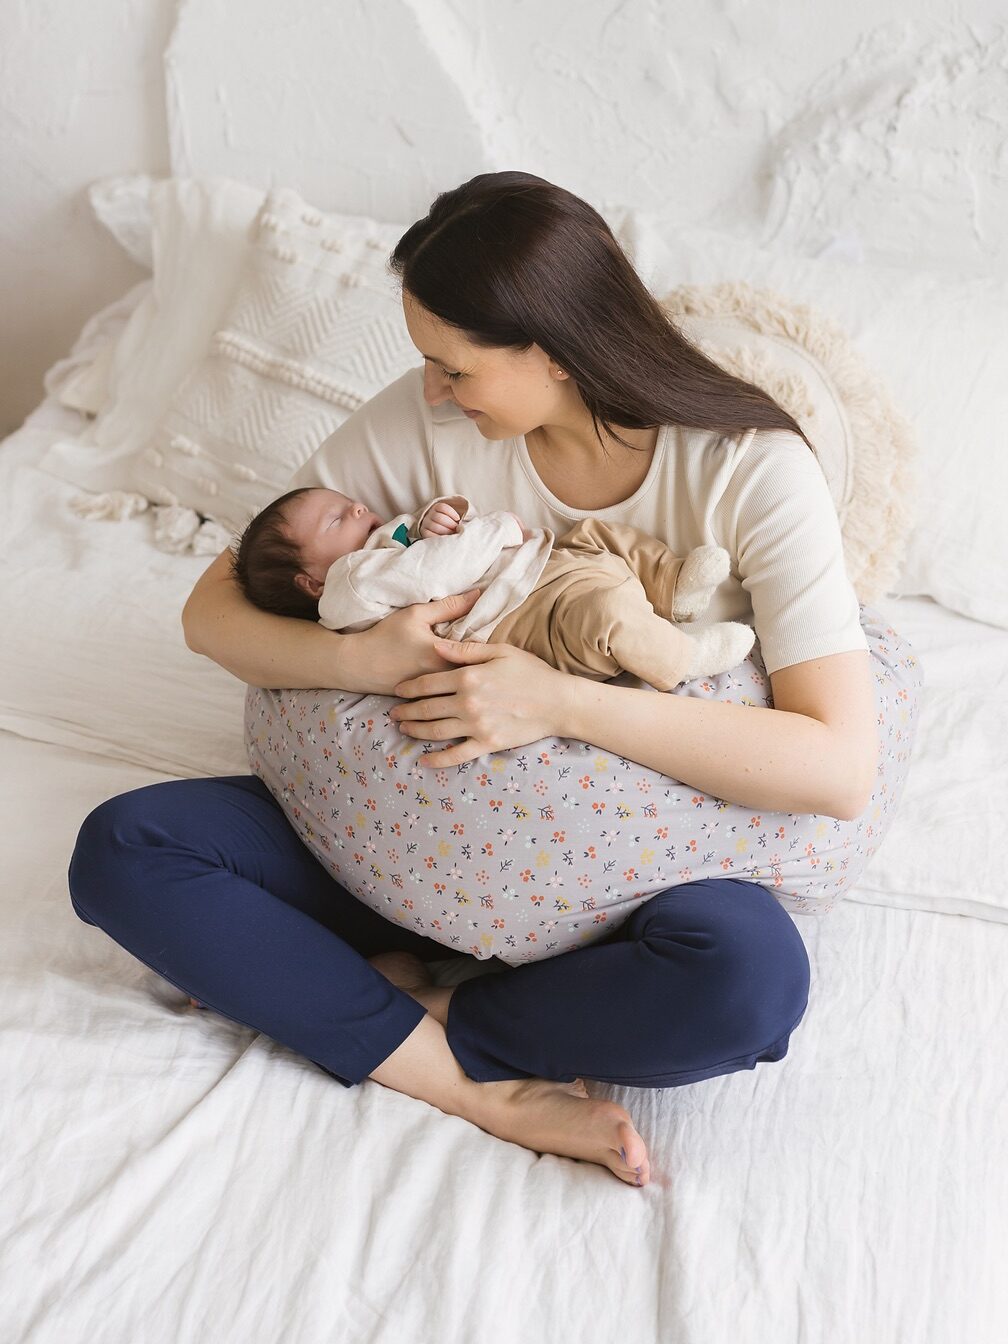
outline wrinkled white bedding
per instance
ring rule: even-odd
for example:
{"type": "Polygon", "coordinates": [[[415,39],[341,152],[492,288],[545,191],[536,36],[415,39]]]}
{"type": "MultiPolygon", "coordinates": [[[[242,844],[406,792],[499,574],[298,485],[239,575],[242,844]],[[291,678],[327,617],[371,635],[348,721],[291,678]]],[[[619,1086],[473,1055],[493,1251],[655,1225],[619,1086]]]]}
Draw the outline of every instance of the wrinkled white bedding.
{"type": "Polygon", "coordinates": [[[64,872],[80,819],[103,798],[166,776],[83,752],[0,734],[0,787],[8,839],[2,858],[4,996],[0,1008],[0,1123],[5,1134],[1,1201],[4,1340],[232,1344],[437,1341],[633,1341],[852,1344],[873,1340],[915,1344],[993,1344],[1008,1227],[1004,1126],[1008,1044],[1004,1027],[1008,927],[972,918],[843,904],[826,919],[800,922],[814,971],[809,1009],[784,1062],[682,1088],[656,1091],[588,1086],[628,1107],[651,1150],[653,1182],[641,1191],[621,1184],[601,1167],[528,1151],[370,1081],[349,1091],[286,1049],[221,1017],[187,1008],[185,997],[71,912],[64,872]]]}
{"type": "MultiPolygon", "coordinates": [[[[881,604],[923,659],[927,692],[914,768],[894,828],[855,893],[828,918],[797,920],[814,969],[809,1009],[783,1063],[663,1092],[588,1085],[627,1106],[650,1146],[653,1180],[643,1191],[622,1185],[601,1167],[528,1151],[371,1082],[348,1091],[288,1050],[220,1016],[191,1010],[177,991],[71,912],[65,870],[80,821],[105,797],[167,777],[244,771],[241,685],[183,646],[177,613],[207,557],[169,556],[151,547],[149,517],[112,525],[81,520],[63,506],[76,491],[32,465],[56,433],[73,433],[76,418],[47,406],[0,448],[0,560],[4,609],[0,688],[0,788],[4,817],[0,1086],[3,1339],[14,1341],[291,1342],[634,1340],[685,1344],[899,1340],[901,1344],[993,1344],[1008,1328],[1000,1286],[1008,1244],[1005,998],[1008,906],[999,859],[1008,798],[1008,632],[951,614],[924,598],[881,604]]],[[[444,984],[480,968],[458,960],[438,964],[444,984]]]]}

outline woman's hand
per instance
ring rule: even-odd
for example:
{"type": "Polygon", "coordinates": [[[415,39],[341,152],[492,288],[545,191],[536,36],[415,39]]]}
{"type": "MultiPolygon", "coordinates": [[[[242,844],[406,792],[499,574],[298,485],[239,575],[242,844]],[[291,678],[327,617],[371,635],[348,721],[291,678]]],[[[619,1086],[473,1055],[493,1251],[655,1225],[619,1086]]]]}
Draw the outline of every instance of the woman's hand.
{"type": "Polygon", "coordinates": [[[563,734],[577,679],[554,668],[535,655],[509,644],[488,644],[473,640],[455,641],[434,638],[434,650],[460,665],[453,670],[415,676],[394,686],[394,692],[412,700],[389,711],[403,733],[423,740],[466,739],[459,744],[418,758],[418,764],[436,766],[457,765],[489,753],[563,734]]]}
{"type": "Polygon", "coordinates": [[[393,612],[366,630],[347,634],[341,637],[353,641],[353,660],[355,668],[365,674],[369,693],[390,695],[397,694],[393,688],[404,678],[424,673],[445,670],[453,665],[435,651],[436,636],[432,630],[432,625],[453,621],[469,612],[480,596],[481,590],[476,587],[466,592],[423,603],[417,603],[393,612]]]}

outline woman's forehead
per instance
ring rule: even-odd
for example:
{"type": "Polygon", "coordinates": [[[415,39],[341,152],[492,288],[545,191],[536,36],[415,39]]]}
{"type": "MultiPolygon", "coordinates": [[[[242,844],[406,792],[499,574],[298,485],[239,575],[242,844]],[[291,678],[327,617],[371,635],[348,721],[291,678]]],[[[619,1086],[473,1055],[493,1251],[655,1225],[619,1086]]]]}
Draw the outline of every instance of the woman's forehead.
{"type": "Polygon", "coordinates": [[[477,347],[471,345],[460,332],[443,322],[424,308],[403,290],[403,309],[411,339],[425,359],[451,368],[474,357],[477,347]]]}

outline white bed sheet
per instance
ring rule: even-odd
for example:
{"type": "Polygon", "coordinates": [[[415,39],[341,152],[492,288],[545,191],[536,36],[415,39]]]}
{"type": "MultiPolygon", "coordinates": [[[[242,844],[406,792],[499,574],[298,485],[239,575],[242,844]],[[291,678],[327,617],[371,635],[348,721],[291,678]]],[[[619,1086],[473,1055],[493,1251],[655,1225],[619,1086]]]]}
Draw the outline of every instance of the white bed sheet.
{"type": "MultiPolygon", "coordinates": [[[[0,1120],[3,1124],[0,1299],[3,1341],[216,1342],[617,1340],[684,1344],[900,1340],[900,1344],[993,1343],[1008,1336],[1008,1314],[999,1286],[1008,1248],[1005,991],[1006,903],[999,863],[1007,794],[1008,632],[949,613],[927,599],[894,599],[881,607],[922,657],[927,692],[913,768],[897,820],[859,887],[829,918],[797,920],[814,968],[810,1007],[784,1063],[668,1091],[589,1086],[627,1106],[650,1146],[653,1180],[645,1190],[626,1188],[600,1167],[524,1150],[371,1082],[349,1091],[285,1048],[220,1016],[188,1009],[181,994],[71,912],[65,871],[80,822],[105,797],[164,778],[246,771],[241,735],[242,686],[183,645],[177,615],[206,558],[155,551],[148,516],[117,525],[85,522],[66,508],[75,490],[35,466],[56,435],[77,433],[80,421],[48,400],[0,449],[0,523],[4,638],[0,647],[0,791],[4,812],[0,1120]]],[[[448,958],[437,966],[442,984],[484,967],[448,958]]]]}
{"type": "Polygon", "coordinates": [[[2,859],[4,993],[0,1010],[2,1337],[11,1344],[88,1340],[90,1344],[233,1344],[436,1341],[709,1344],[714,1341],[862,1344],[867,1340],[920,1344],[996,1344],[1008,1323],[999,1287],[1008,1246],[1005,1115],[1008,1039],[1004,1030],[1006,926],[973,918],[844,904],[825,920],[800,922],[814,969],[809,1009],[783,1062],[674,1090],[588,1087],[627,1106],[650,1147],[653,1182],[630,1189],[598,1166],[528,1151],[373,1082],[344,1090],[308,1061],[245,1027],[188,1007],[181,993],[72,913],[64,870],[82,818],[104,798],[169,776],[107,758],[0,732],[0,788],[7,838],[2,859]]]}

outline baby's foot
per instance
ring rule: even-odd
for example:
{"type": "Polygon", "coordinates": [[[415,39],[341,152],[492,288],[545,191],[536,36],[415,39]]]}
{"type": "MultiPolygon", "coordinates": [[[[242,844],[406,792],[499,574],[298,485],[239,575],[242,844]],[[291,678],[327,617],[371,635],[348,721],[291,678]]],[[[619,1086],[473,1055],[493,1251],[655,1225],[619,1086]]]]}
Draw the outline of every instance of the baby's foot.
{"type": "Polygon", "coordinates": [[[688,637],[693,646],[690,655],[690,664],[682,680],[691,680],[700,676],[713,676],[737,667],[751,650],[755,641],[755,630],[751,627],[739,622],[719,622],[706,627],[690,630],[688,637]]]}
{"type": "Polygon", "coordinates": [[[717,587],[730,574],[730,556],[724,548],[713,545],[704,545],[693,549],[685,556],[676,582],[673,599],[673,610],[669,618],[675,622],[693,620],[706,609],[717,587]]]}

